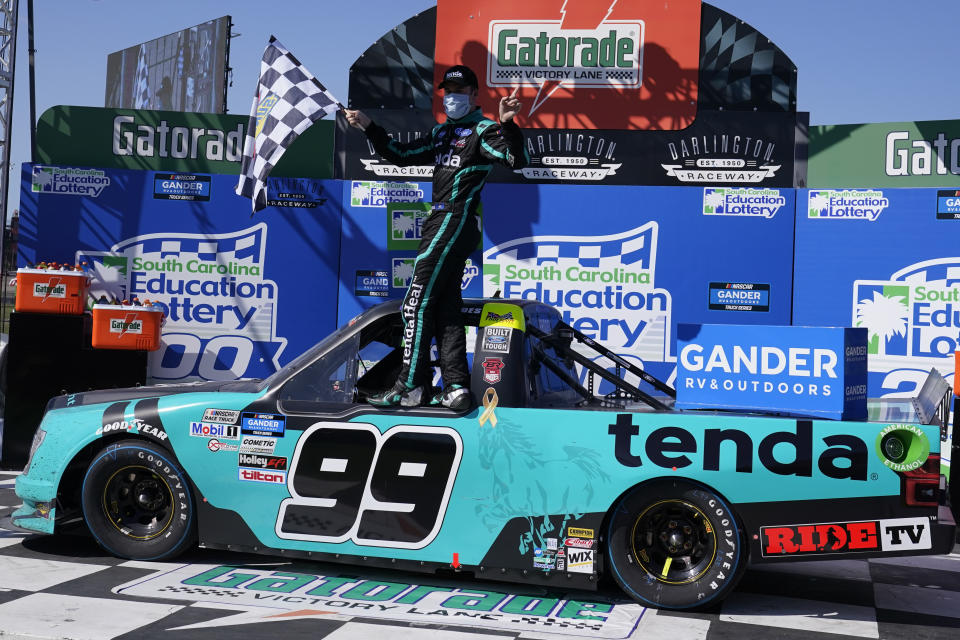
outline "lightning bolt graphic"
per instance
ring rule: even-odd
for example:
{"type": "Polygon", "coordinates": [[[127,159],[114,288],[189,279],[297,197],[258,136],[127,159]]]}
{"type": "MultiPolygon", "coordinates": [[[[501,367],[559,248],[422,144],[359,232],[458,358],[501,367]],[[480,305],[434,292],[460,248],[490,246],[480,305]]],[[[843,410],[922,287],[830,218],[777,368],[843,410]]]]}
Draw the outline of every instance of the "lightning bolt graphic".
{"type": "Polygon", "coordinates": [[[123,336],[134,321],[137,320],[137,315],[134,311],[134,313],[127,313],[123,321],[123,327],[120,333],[120,336],[123,336]]]}
{"type": "Polygon", "coordinates": [[[47,289],[42,301],[46,301],[49,297],[56,286],[60,284],[62,278],[58,277],[51,277],[51,278],[46,285],[47,289]]]}
{"type": "MultiPolygon", "coordinates": [[[[595,29],[611,14],[618,0],[611,0],[608,8],[604,9],[604,3],[593,0],[565,0],[560,10],[562,19],[560,29],[595,29]]],[[[532,103],[529,115],[533,114],[553,93],[563,85],[563,81],[547,80],[540,84],[537,94],[532,103]]]]}

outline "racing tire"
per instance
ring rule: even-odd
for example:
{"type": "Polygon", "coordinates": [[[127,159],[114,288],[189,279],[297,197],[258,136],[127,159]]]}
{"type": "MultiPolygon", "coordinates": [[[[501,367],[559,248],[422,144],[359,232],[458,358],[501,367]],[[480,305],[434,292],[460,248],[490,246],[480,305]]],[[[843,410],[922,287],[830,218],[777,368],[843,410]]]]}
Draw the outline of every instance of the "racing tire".
{"type": "Polygon", "coordinates": [[[142,440],[124,440],[107,446],[95,455],[84,476],[82,488],[82,509],[87,526],[101,547],[115,556],[139,560],[159,560],[172,558],[194,545],[196,540],[196,513],[186,474],[167,450],[142,440]]]}
{"type": "Polygon", "coordinates": [[[728,503],[711,490],[689,481],[664,479],[637,486],[624,495],[615,505],[608,520],[606,532],[606,549],[609,573],[626,593],[644,605],[664,609],[700,609],[719,603],[736,585],[746,564],[744,536],[728,503]]]}

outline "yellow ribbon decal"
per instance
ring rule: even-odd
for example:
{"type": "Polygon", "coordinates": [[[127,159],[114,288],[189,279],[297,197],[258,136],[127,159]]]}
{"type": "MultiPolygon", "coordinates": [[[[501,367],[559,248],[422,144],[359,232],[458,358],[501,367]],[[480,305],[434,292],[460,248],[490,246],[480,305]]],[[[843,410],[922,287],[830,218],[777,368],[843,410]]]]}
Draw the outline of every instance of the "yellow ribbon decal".
{"type": "Polygon", "coordinates": [[[489,420],[491,428],[496,427],[498,421],[494,411],[498,404],[498,398],[496,390],[489,386],[484,393],[482,398],[482,402],[484,409],[478,419],[481,427],[489,420]]]}

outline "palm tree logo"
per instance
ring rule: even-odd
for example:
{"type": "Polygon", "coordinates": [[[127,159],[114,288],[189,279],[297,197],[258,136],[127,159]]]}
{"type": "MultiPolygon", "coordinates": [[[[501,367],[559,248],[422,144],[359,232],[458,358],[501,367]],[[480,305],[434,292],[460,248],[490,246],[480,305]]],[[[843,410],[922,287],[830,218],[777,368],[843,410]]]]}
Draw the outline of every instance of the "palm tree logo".
{"type": "Polygon", "coordinates": [[[873,298],[862,298],[856,305],[854,323],[856,327],[865,326],[868,330],[868,354],[886,355],[886,342],[895,335],[905,338],[909,311],[907,302],[909,291],[908,287],[884,287],[884,291],[873,290],[873,298]]]}
{"type": "Polygon", "coordinates": [[[704,193],[703,210],[703,214],[725,214],[724,210],[726,190],[722,189],[706,188],[704,193]]]}
{"type": "Polygon", "coordinates": [[[392,270],[393,288],[406,288],[413,276],[413,266],[414,260],[411,258],[394,258],[393,263],[392,270]]]}
{"type": "Polygon", "coordinates": [[[828,192],[818,191],[810,191],[808,198],[808,218],[820,217],[828,213],[829,207],[829,197],[828,192]]]}
{"type": "Polygon", "coordinates": [[[393,239],[400,239],[415,238],[414,231],[415,227],[414,212],[406,211],[393,211],[393,239]]]}

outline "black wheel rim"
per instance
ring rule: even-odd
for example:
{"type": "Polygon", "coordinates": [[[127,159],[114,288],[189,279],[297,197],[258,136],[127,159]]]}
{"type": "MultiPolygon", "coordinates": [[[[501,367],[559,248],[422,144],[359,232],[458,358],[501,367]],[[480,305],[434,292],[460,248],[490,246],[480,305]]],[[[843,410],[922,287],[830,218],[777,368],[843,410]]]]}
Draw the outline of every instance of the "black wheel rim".
{"type": "Polygon", "coordinates": [[[103,510],[109,520],[119,532],[130,538],[138,540],[150,540],[162,534],[171,524],[173,513],[173,494],[165,479],[148,468],[137,466],[126,466],[114,472],[105,484],[103,492],[103,510]]]}
{"type": "Polygon", "coordinates": [[[636,519],[630,535],[630,549],[636,562],[650,575],[665,584],[686,584],[695,581],[705,574],[715,559],[717,550],[717,540],[716,531],[703,511],[690,503],[680,500],[664,500],[647,507],[636,519]]]}

